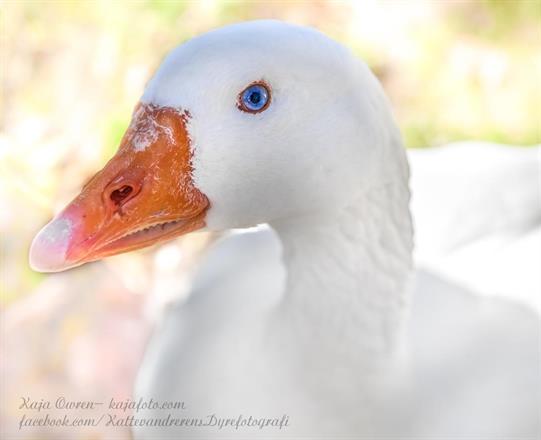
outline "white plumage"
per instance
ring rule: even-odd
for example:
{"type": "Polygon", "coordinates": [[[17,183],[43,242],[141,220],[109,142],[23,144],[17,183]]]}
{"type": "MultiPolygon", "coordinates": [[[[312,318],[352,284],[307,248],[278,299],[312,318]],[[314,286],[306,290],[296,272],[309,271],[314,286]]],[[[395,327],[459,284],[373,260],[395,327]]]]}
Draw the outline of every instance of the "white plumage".
{"type": "Polygon", "coordinates": [[[424,150],[411,150],[408,156],[411,168],[412,208],[416,234],[415,256],[417,265],[455,282],[479,294],[509,298],[531,306],[541,313],[541,276],[538,269],[541,259],[541,213],[540,160],[541,148],[522,148],[470,141],[424,150]]]}
{"type": "MultiPolygon", "coordinates": [[[[434,169],[429,152],[414,156],[414,213],[420,245],[418,256],[427,270],[416,271],[411,289],[407,289],[411,266],[412,238],[406,156],[383,93],[369,70],[343,47],[315,31],[272,21],[261,21],[230,26],[189,41],[172,52],[149,83],[142,101],[189,110],[195,184],[212,201],[206,220],[212,231],[268,223],[273,228],[234,236],[220,242],[210,252],[195,279],[188,302],[171,307],[151,341],[137,386],[138,397],[186,401],[188,409],[174,416],[203,424],[215,417],[289,418],[287,428],[221,428],[215,426],[137,427],[136,438],[464,438],[531,438],[540,435],[538,369],[538,319],[530,309],[501,300],[482,298],[446,277],[445,265],[431,262],[425,255],[443,255],[481,235],[490,235],[489,224],[505,230],[510,224],[492,222],[499,214],[524,230],[539,224],[539,211],[527,210],[537,193],[527,190],[533,177],[530,164],[517,193],[491,198],[494,188],[487,171],[486,188],[475,188],[475,198],[466,199],[454,184],[445,193],[427,190],[437,181],[451,179],[444,173],[452,168],[446,158],[436,176],[415,175],[416,164],[429,173],[434,169]],[[268,110],[257,115],[243,114],[232,104],[245,84],[262,79],[272,84],[273,100],[268,110]]],[[[164,418],[163,410],[145,414],[164,418]]],[[[470,176],[472,183],[478,182],[475,170],[470,176]]]]}

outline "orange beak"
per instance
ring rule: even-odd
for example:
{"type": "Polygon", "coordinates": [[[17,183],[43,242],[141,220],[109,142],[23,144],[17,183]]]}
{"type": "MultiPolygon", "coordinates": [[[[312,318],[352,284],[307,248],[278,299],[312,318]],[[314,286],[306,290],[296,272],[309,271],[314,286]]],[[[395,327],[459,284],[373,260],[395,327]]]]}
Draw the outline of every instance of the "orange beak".
{"type": "Polygon", "coordinates": [[[109,256],[149,246],[201,228],[205,226],[205,214],[209,206],[209,200],[193,185],[192,176],[190,141],[186,126],[189,115],[169,107],[158,107],[151,104],[138,104],[131,124],[123,138],[117,153],[83,188],[81,192],[65,209],[40,231],[33,241],[30,252],[30,263],[33,269],[42,272],[55,272],[109,256]]]}

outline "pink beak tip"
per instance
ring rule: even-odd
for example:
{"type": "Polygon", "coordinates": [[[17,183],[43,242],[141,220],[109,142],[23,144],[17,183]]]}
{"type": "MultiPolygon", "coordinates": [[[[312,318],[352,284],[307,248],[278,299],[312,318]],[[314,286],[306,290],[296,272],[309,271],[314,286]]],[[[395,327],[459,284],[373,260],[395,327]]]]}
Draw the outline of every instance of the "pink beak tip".
{"type": "Polygon", "coordinates": [[[54,219],[42,228],[35,237],[30,247],[29,260],[30,267],[37,272],[58,272],[66,269],[71,266],[66,259],[66,254],[71,240],[73,227],[70,219],[61,216],[54,219]]]}

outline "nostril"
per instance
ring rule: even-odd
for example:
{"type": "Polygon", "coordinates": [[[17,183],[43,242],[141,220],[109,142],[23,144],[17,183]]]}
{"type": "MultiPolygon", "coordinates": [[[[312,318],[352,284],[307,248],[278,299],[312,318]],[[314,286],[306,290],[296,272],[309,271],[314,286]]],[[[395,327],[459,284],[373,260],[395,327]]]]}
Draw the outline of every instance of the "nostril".
{"type": "Polygon", "coordinates": [[[111,200],[115,205],[120,206],[130,195],[133,191],[133,187],[129,185],[125,185],[111,192],[110,197],[111,200]]]}

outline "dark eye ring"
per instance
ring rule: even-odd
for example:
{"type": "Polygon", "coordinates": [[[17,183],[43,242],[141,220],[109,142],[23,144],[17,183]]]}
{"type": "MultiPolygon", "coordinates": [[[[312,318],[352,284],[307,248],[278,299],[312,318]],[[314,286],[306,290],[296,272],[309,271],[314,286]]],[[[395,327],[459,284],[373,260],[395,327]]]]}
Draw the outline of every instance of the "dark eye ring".
{"type": "Polygon", "coordinates": [[[242,111],[250,113],[258,113],[267,109],[271,101],[271,95],[270,88],[264,81],[260,81],[252,83],[248,86],[239,94],[237,106],[242,111]]]}

